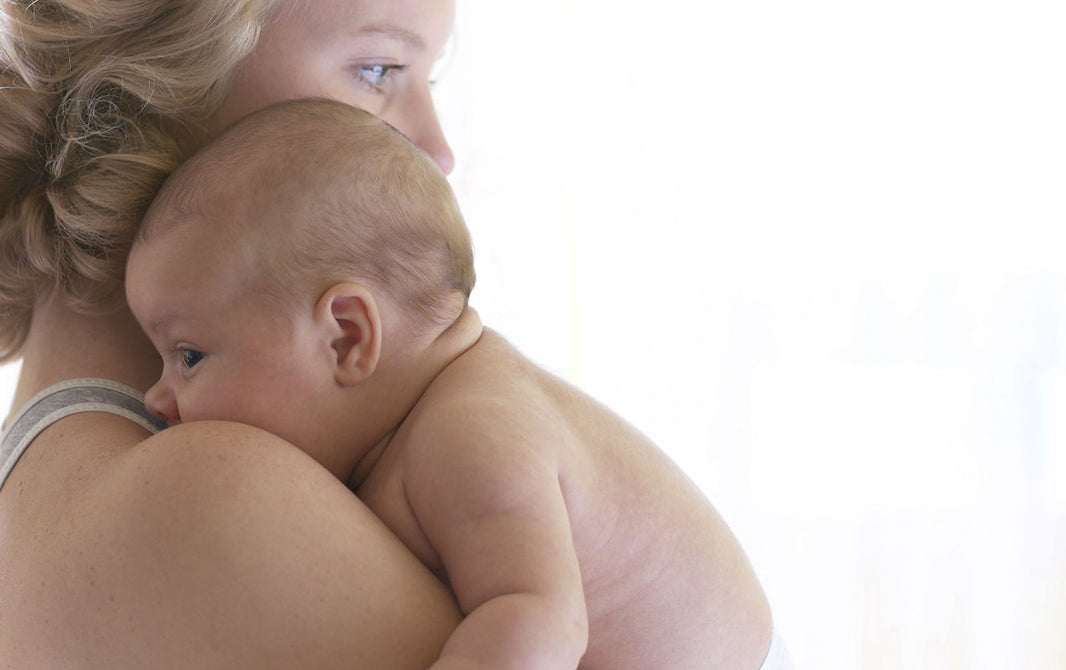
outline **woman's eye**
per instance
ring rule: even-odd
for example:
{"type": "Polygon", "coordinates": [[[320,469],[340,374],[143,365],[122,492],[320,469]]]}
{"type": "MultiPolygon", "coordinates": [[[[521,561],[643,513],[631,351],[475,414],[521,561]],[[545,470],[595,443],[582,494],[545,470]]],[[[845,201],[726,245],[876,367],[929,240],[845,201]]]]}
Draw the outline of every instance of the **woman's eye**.
{"type": "Polygon", "coordinates": [[[382,92],[382,88],[388,81],[393,72],[403,70],[405,66],[395,65],[373,64],[375,65],[362,65],[358,67],[358,74],[362,81],[378,92],[382,92]]]}
{"type": "Polygon", "coordinates": [[[185,367],[191,369],[204,358],[205,354],[196,350],[186,349],[181,349],[180,352],[182,363],[185,367]]]}

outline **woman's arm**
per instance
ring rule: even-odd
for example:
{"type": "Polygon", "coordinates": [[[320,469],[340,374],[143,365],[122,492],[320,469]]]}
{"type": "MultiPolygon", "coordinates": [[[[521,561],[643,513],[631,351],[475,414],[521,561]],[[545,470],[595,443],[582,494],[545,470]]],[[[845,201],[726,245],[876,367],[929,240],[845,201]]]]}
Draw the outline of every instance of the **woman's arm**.
{"type": "Polygon", "coordinates": [[[304,453],[267,433],[237,424],[206,422],[176,426],[150,438],[126,455],[98,504],[110,522],[103,527],[96,555],[95,588],[110,588],[110,606],[99,612],[82,612],[83,616],[94,617],[99,655],[95,667],[358,668],[425,668],[431,663],[460,619],[453,598],[351,492],[304,453]]]}

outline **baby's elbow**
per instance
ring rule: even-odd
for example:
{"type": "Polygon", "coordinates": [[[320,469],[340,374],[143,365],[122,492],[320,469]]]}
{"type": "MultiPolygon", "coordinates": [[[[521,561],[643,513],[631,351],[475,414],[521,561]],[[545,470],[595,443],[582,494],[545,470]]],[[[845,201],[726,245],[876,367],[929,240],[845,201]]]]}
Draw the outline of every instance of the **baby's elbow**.
{"type": "Polygon", "coordinates": [[[584,598],[564,598],[552,608],[555,612],[554,619],[558,622],[557,631],[560,642],[573,652],[579,658],[584,655],[589,643],[589,617],[584,598]]]}
{"type": "Polygon", "coordinates": [[[589,621],[588,612],[583,599],[581,602],[572,606],[571,625],[573,639],[581,640],[583,645],[587,644],[589,633],[589,621]]]}

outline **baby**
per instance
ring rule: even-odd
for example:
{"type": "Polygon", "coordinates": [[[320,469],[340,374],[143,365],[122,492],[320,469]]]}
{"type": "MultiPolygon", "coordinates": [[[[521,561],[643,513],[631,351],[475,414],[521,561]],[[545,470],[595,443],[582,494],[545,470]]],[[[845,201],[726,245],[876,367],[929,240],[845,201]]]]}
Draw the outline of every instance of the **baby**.
{"type": "Polygon", "coordinates": [[[451,587],[465,616],[432,668],[580,668],[621,670],[785,667],[764,594],[737,541],[708,501],[672,462],[642,434],[584,394],[531,363],[496,333],[484,327],[467,301],[475,280],[470,237],[446,178],[418,148],[374,117],[337,102],[308,100],[277,104],[238,123],[172,175],[149,210],[128,262],[128,304],[163,357],[163,377],[146,393],[148,407],[171,422],[222,419],[256,425],[296,444],[348,485],[426,565],[451,587]]]}

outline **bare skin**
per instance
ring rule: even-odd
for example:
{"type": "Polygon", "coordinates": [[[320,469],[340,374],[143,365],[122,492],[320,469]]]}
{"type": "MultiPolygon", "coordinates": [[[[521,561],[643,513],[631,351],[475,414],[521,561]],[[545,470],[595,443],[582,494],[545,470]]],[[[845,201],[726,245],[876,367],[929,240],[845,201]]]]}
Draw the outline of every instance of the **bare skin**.
{"type": "MultiPolygon", "coordinates": [[[[707,499],[664,453],[630,425],[575,388],[531,363],[459,301],[452,324],[430,326],[411,314],[410,301],[361,278],[359,263],[319,261],[311,281],[296,271],[284,279],[302,297],[290,298],[247,288],[263,285],[266,271],[312,263],[299,252],[298,219],[339,227],[354,238],[378,226],[376,215],[362,214],[345,223],[322,223],[313,208],[285,196],[265,205],[279,217],[267,233],[238,223],[264,220],[256,208],[234,204],[199,186],[197,208],[173,206],[184,199],[167,194],[148,216],[150,233],[136,242],[127,270],[127,300],[165,362],[161,378],[146,394],[147,407],[173,424],[235,418],[281,436],[300,447],[354,491],[432,572],[451,586],[466,617],[446,643],[433,670],[563,668],[641,670],[647,668],[759,668],[770,646],[771,622],[767,600],[739,544],[707,499]],[[286,265],[256,262],[293,255],[286,265]]],[[[374,155],[421,164],[401,137],[378,125],[359,127],[379,144],[353,158],[368,175],[382,171],[374,155]]],[[[338,187],[362,194],[361,172],[319,149],[308,153],[327,175],[339,170],[338,187]]],[[[199,179],[175,181],[173,189],[240,178],[238,166],[207,160],[191,163],[199,179]]],[[[357,114],[349,109],[344,122],[321,123],[313,129],[346,158],[357,155],[340,142],[357,114]]],[[[251,120],[277,134],[310,105],[276,108],[251,120]]],[[[431,239],[461,245],[461,239],[423,222],[418,229],[431,239]]],[[[315,183],[310,165],[293,170],[315,183]]],[[[226,140],[249,142],[241,127],[226,140]]],[[[427,171],[423,178],[444,180],[438,171],[427,171]]],[[[439,211],[426,204],[409,211],[439,211]]]]}
{"type": "MultiPolygon", "coordinates": [[[[538,625],[543,627],[543,648],[559,653],[568,646],[586,669],[705,668],[759,668],[770,641],[770,611],[755,575],[731,532],[706,499],[667,457],[644,436],[584,394],[529,362],[500,336],[487,328],[479,341],[434,379],[357,490],[360,496],[423,561],[452,585],[467,617],[448,644],[438,668],[461,667],[444,661],[450,652],[467,659],[490,647],[508,651],[519,647],[502,643],[510,633],[536,645],[538,625]],[[515,598],[519,595],[542,600],[543,619],[515,598]]],[[[484,667],[540,667],[490,656],[484,667]]]]}
{"type": "MultiPolygon", "coordinates": [[[[333,414],[316,418],[315,458],[327,463],[422,561],[452,587],[466,616],[434,668],[527,668],[534,667],[629,668],[759,668],[769,645],[771,622],[766,598],[741,548],[719,515],[683,473],[644,436],[581,392],[533,365],[495,332],[481,328],[475,312],[468,310],[460,320],[460,333],[392,360],[384,370],[350,388],[337,387],[317,400],[333,414]],[[363,397],[393,401],[388,411],[363,412],[363,397]],[[440,360],[451,355],[455,359],[442,368],[440,360]]],[[[149,406],[173,420],[199,421],[226,409],[197,402],[197,394],[210,394],[215,363],[232,384],[241,367],[226,364],[225,338],[206,337],[213,345],[186,389],[175,394],[162,381],[149,392],[149,406]]],[[[280,431],[270,397],[286,393],[278,389],[257,399],[263,411],[280,431]]],[[[317,368],[312,357],[286,363],[317,368]]],[[[136,273],[159,259],[153,253],[151,262],[131,264],[136,273]]],[[[235,319],[240,324],[265,322],[262,317],[235,319]]],[[[235,341],[252,347],[248,331],[235,341]]],[[[195,340],[202,327],[182,329],[195,340]]]]}
{"type": "MultiPolygon", "coordinates": [[[[0,494],[0,668],[190,668],[380,667],[381,659],[390,659],[389,667],[424,668],[436,655],[460,616],[449,593],[344,486],[302,451],[262,431],[234,423],[206,423],[177,427],[152,437],[123,418],[89,412],[65,419],[44,432],[22,458],[0,494]]],[[[127,312],[108,318],[79,318],[61,305],[45,303],[38,312],[16,399],[18,405],[48,383],[78,376],[101,376],[144,389],[159,361],[127,312]]]]}
{"type": "Polygon", "coordinates": [[[191,222],[135,248],[129,268],[131,304],[168,362],[162,378],[146,395],[149,408],[172,421],[192,425],[238,413],[241,420],[279,433],[304,449],[350,487],[420,560],[452,588],[466,617],[448,641],[434,669],[563,667],[602,668],[759,668],[769,646],[772,622],[765,596],[739,544],[705,497],[653,443],[586,395],[530,363],[496,333],[485,329],[470,308],[440,337],[405,337],[396,325],[399,308],[352,281],[336,283],[309,309],[286,314],[269,300],[243,294],[241,281],[251,270],[234,266],[202,222],[191,222]],[[291,412],[291,388],[255,382],[264,374],[300,380],[299,395],[311,398],[316,413],[291,412]],[[260,387],[252,402],[228,403],[234,389],[260,387]],[[198,349],[191,365],[182,359],[183,346],[198,349]]]}
{"type": "MultiPolygon", "coordinates": [[[[152,437],[122,417],[87,412],[63,419],[42,433],[21,458],[0,493],[0,668],[425,668],[461,618],[452,596],[349,490],[316,461],[286,441],[249,426],[224,421],[178,426],[152,437]]],[[[260,46],[238,76],[226,105],[199,131],[206,137],[261,105],[303,95],[321,95],[371,109],[417,140],[447,171],[452,161],[429,97],[429,71],[451,28],[452,5],[448,0],[317,0],[285,13],[264,31],[260,46]]],[[[127,310],[90,317],[71,308],[60,297],[41,296],[26,345],[12,412],[50,384],[77,377],[103,377],[145,391],[160,374],[160,359],[127,310]]]]}

